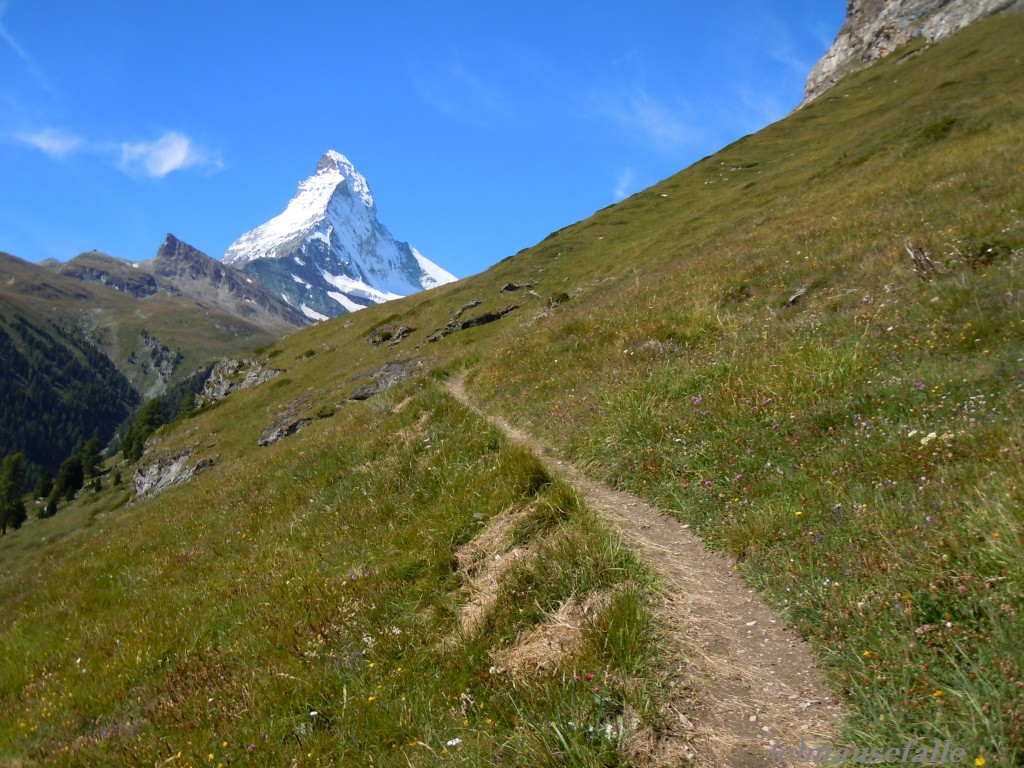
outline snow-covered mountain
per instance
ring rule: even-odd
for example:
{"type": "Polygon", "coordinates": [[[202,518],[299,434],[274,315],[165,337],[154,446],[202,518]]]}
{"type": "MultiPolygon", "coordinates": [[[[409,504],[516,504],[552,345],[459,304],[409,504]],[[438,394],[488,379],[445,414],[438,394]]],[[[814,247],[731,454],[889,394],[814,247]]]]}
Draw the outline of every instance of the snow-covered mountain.
{"type": "Polygon", "coordinates": [[[456,280],[454,276],[426,258],[406,242],[397,241],[377,218],[375,205],[368,183],[347,158],[332,149],[320,158],[314,174],[302,182],[284,212],[237,239],[226,252],[222,261],[257,276],[266,286],[311,319],[322,320],[456,280]]]}

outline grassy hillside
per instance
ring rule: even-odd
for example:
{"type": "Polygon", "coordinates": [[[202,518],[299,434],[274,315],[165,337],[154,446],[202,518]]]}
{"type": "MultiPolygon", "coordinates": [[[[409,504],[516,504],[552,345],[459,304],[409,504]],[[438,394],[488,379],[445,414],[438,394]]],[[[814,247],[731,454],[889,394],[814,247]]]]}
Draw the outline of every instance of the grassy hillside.
{"type": "Polygon", "coordinates": [[[554,318],[494,344],[480,365],[474,391],[496,410],[513,414],[597,475],[671,509],[723,552],[818,646],[827,673],[856,711],[848,727],[858,741],[901,745],[907,738],[948,737],[1011,763],[1024,747],[1024,676],[1019,642],[1024,633],[1021,459],[1024,371],[1021,261],[1024,256],[1024,104],[1021,17],[982,23],[936,49],[898,55],[843,82],[810,107],[581,225],[561,232],[530,253],[531,261],[564,270],[579,297],[554,318]],[[624,252],[636,255],[614,279],[600,282],[569,271],[578,252],[598,275],[624,252]]]}
{"type": "Polygon", "coordinates": [[[50,521],[33,520],[1,543],[0,755],[10,764],[325,765],[646,765],[636,746],[672,732],[665,710],[667,650],[650,609],[653,582],[566,488],[443,392],[437,380],[468,368],[467,387],[479,402],[528,428],[599,477],[646,497],[691,524],[811,640],[836,693],[851,709],[843,736],[864,747],[949,738],[978,765],[1016,765],[1024,757],[1021,445],[1024,368],[1021,261],[1024,256],[1024,17],[983,21],[938,47],[905,50],[845,80],[806,109],[470,279],[294,333],[263,353],[282,374],[158,433],[143,463],[187,449],[219,461],[189,484],[125,508],[116,488],[85,496],[50,521]],[[389,361],[415,371],[406,382],[364,401],[347,400],[389,361]],[[560,653],[545,659],[528,643],[570,614],[583,617],[560,653]],[[305,429],[265,449],[256,446],[263,429],[286,411],[311,418],[305,429]],[[483,563],[512,561],[499,572],[483,563]]]}
{"type": "MultiPolygon", "coordinates": [[[[72,278],[6,254],[0,254],[0,310],[6,314],[20,314],[40,326],[53,321],[81,332],[114,362],[144,396],[160,394],[167,382],[186,377],[202,365],[229,354],[241,354],[279,337],[254,324],[216,309],[199,307],[190,297],[158,293],[140,298],[113,288],[72,278]]],[[[103,268],[110,256],[97,264],[103,268]]],[[[82,263],[88,267],[91,262],[85,258],[82,263]]]]}

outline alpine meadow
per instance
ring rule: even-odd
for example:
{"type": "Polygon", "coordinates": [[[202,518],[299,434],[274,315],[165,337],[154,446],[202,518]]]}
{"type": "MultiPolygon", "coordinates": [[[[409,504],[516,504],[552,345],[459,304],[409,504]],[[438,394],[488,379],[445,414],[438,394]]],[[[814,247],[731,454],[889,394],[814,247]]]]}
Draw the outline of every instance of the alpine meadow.
{"type": "Polygon", "coordinates": [[[28,520],[0,540],[0,766],[749,766],[770,764],[772,743],[816,743],[884,749],[949,741],[972,765],[1024,765],[1024,282],[1024,14],[984,18],[938,44],[917,40],[841,81],[777,123],[475,275],[295,330],[222,371],[222,389],[153,431],[137,461],[106,457],[96,478],[50,517],[25,497],[28,520]],[[758,612],[731,627],[713,603],[683,611],[679,587],[560,465],[666,514],[664,525],[696,536],[727,565],[718,578],[758,612]],[[806,656],[825,693],[814,699],[781,677],[794,663],[717,650],[759,640],[770,624],[806,656]],[[794,716],[758,703],[755,694],[787,701],[794,716]],[[758,668],[781,670],[763,693],[758,668]]]}

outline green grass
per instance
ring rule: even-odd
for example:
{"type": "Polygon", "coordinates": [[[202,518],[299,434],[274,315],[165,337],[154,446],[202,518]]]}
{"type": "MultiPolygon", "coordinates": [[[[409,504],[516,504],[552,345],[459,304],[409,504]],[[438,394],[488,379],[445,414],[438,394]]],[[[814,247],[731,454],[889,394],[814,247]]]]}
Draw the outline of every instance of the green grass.
{"type": "Polygon", "coordinates": [[[814,646],[836,691],[854,708],[844,734],[858,744],[900,744],[911,738],[949,738],[992,763],[1012,764],[1024,753],[1022,496],[1024,314],[1019,281],[1024,258],[1024,101],[1019,56],[1011,55],[1008,40],[1019,40],[1021,18],[981,25],[933,52],[899,65],[893,60],[851,78],[815,104],[617,207],[618,231],[602,226],[611,215],[570,229],[553,238],[552,248],[576,244],[592,229],[606,234],[601,248],[632,248],[643,254],[635,276],[615,276],[590,299],[494,345],[469,388],[607,480],[638,493],[692,523],[703,539],[735,560],[814,646]],[[660,191],[688,201],[708,198],[705,186],[722,187],[714,197],[717,222],[696,203],[668,219],[651,212],[660,191]],[[903,243],[913,240],[943,265],[930,281],[916,277],[903,243]],[[986,40],[935,103],[935,72],[986,40]],[[998,23],[1013,23],[1017,37],[989,37],[998,23]]]}
{"type": "Polygon", "coordinates": [[[306,329],[263,350],[284,375],[159,432],[144,461],[187,448],[220,461],[189,484],[123,509],[113,497],[92,517],[83,498],[48,521],[33,521],[1,542],[0,756],[43,764],[242,764],[434,765],[440,762],[623,765],[623,724],[637,711],[656,729],[663,648],[647,607],[649,581],[566,487],[439,391],[439,378],[466,369],[472,396],[536,433],[597,476],[641,495],[685,519],[810,640],[837,696],[851,709],[841,735],[864,748],[946,738],[991,765],[1015,765],[1024,753],[1021,447],[1024,367],[1021,261],[1024,256],[1024,72],[1019,55],[1024,19],[1014,15],[982,22],[910,59],[888,58],[773,126],[467,280],[306,329]],[[475,635],[458,636],[465,575],[452,568],[455,555],[494,515],[523,509],[511,541],[544,553],[509,570],[492,612],[475,635]],[[494,656],[571,597],[606,591],[613,597],[585,630],[581,647],[549,673],[522,682],[491,670],[494,656]],[[481,300],[474,313],[507,307],[506,282],[534,284],[515,295],[522,308],[499,321],[426,342],[467,301],[481,300]],[[422,359],[425,373],[369,401],[347,400],[384,361],[422,359]],[[302,401],[313,424],[275,446],[258,450],[255,441],[286,405],[302,401]],[[930,281],[919,279],[904,248],[909,240],[943,266],[930,281]],[[393,349],[366,340],[387,323],[417,328],[393,349]]]}
{"type": "MultiPolygon", "coordinates": [[[[540,474],[538,463],[430,385],[398,414],[380,407],[351,409],[304,432],[304,439],[268,448],[236,472],[230,485],[208,474],[150,501],[107,513],[98,524],[28,556],[2,578],[5,660],[0,672],[0,755],[44,765],[155,764],[182,753],[181,764],[286,764],[473,765],[530,754],[537,765],[561,764],[544,740],[570,718],[600,730],[623,711],[628,680],[645,675],[646,604],[635,584],[640,572],[629,554],[600,528],[569,492],[540,474]],[[453,568],[455,552],[500,511],[533,503],[555,509],[550,523],[528,538],[541,554],[516,572],[481,633],[462,638],[456,630],[464,577],[453,568]],[[493,668],[490,653],[510,645],[565,600],[618,584],[630,590],[597,615],[580,648],[548,676],[517,681],[493,668]],[[592,673],[601,682],[575,686],[552,682],[592,673]]],[[[569,735],[576,765],[617,765],[614,742],[587,730],[569,735]]],[[[81,522],[64,511],[53,521],[81,522]]]]}

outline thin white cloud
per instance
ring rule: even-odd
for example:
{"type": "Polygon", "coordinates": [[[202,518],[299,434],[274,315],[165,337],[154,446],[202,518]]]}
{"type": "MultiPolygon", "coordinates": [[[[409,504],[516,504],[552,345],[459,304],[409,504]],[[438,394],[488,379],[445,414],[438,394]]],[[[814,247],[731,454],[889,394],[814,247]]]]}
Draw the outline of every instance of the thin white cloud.
{"type": "Polygon", "coordinates": [[[619,202],[628,196],[634,180],[634,173],[631,167],[627,167],[619,174],[614,192],[615,199],[619,202]]]}
{"type": "Polygon", "coordinates": [[[32,57],[17,41],[8,30],[3,21],[7,11],[7,0],[0,0],[0,37],[23,63],[28,71],[45,90],[51,90],[44,74],[32,57]]]}
{"type": "Polygon", "coordinates": [[[633,88],[615,93],[602,95],[596,101],[596,109],[599,114],[615,123],[632,135],[646,142],[664,148],[674,148],[694,141],[695,133],[679,113],[667,105],[660,103],[645,90],[641,88],[633,88]]]}
{"type": "Polygon", "coordinates": [[[647,85],[646,66],[641,56],[634,52],[618,60],[615,64],[617,85],[599,92],[593,98],[594,107],[598,114],[615,123],[634,137],[663,149],[672,149],[691,142],[697,137],[683,115],[688,111],[683,104],[671,104],[660,100],[652,94],[647,85]]]}
{"type": "Polygon", "coordinates": [[[621,116],[660,143],[679,144],[686,142],[690,133],[685,123],[667,107],[659,103],[644,90],[635,90],[627,96],[627,111],[621,116]]]}
{"type": "Polygon", "coordinates": [[[482,72],[459,61],[451,61],[443,65],[431,67],[417,64],[410,68],[410,81],[420,98],[431,107],[449,118],[483,127],[497,121],[506,121],[515,117],[515,112],[506,95],[500,88],[486,80],[482,72]]]}
{"type": "Polygon", "coordinates": [[[54,158],[61,159],[73,153],[82,153],[100,157],[115,163],[120,170],[130,175],[162,178],[173,172],[191,168],[204,168],[218,171],[223,168],[223,163],[218,153],[212,152],[197,146],[193,140],[180,132],[168,131],[154,141],[128,142],[94,142],[64,129],[48,128],[42,130],[15,134],[14,138],[21,143],[35,148],[54,158]]]}
{"type": "Polygon", "coordinates": [[[62,158],[68,154],[84,147],[84,140],[79,136],[56,129],[46,129],[38,132],[17,134],[16,138],[20,141],[30,145],[55,158],[62,158]]]}
{"type": "Polygon", "coordinates": [[[780,43],[770,50],[769,55],[775,61],[789,69],[792,75],[798,78],[806,79],[813,63],[809,64],[797,55],[788,41],[782,40],[780,43]]]}
{"type": "Polygon", "coordinates": [[[119,167],[124,171],[130,173],[142,173],[150,177],[161,178],[175,171],[197,166],[209,166],[219,170],[222,164],[219,158],[197,147],[188,136],[176,132],[166,132],[157,140],[150,142],[125,142],[120,145],[120,158],[119,167]]]}

